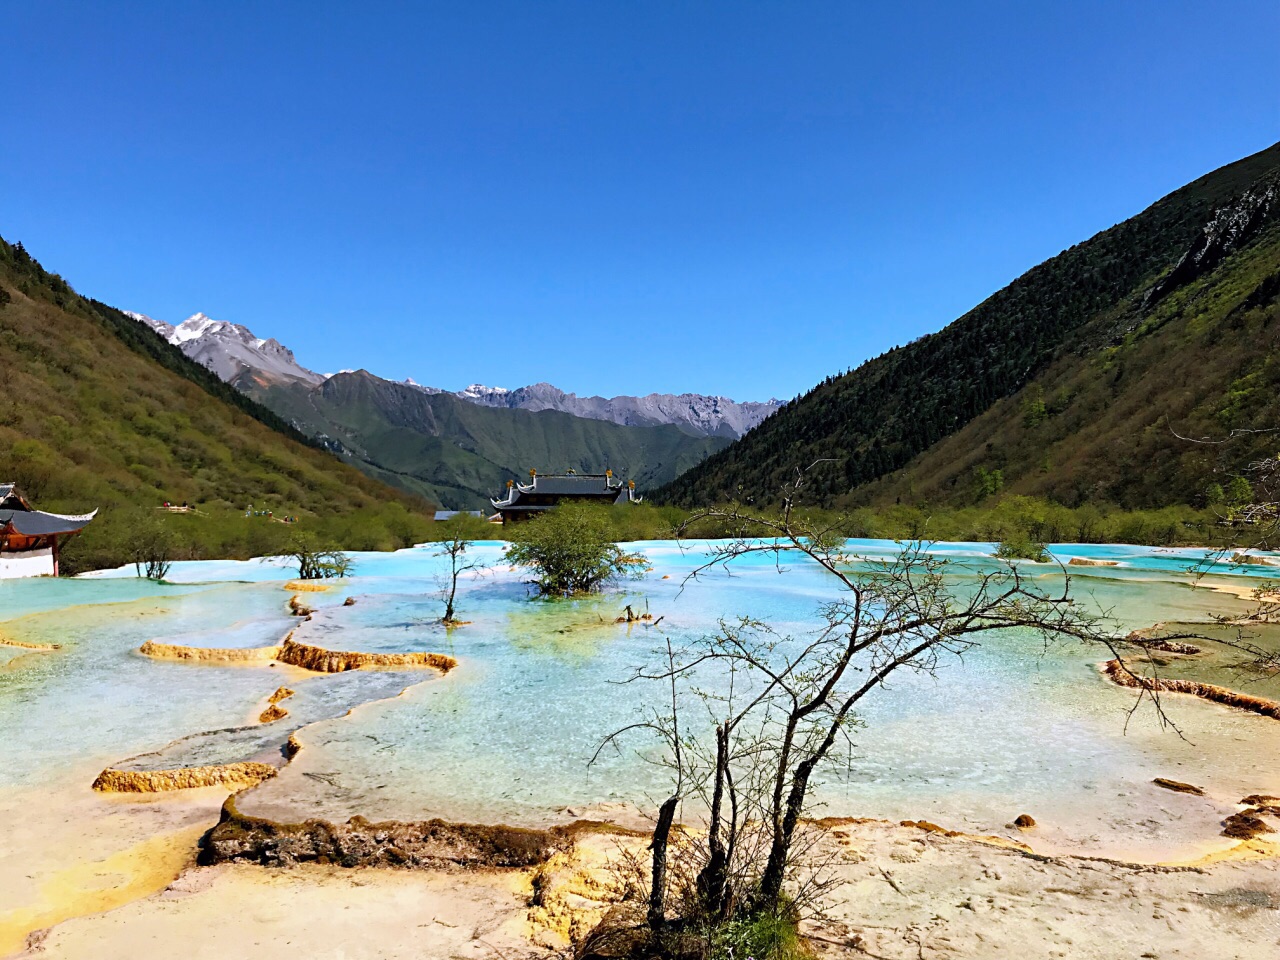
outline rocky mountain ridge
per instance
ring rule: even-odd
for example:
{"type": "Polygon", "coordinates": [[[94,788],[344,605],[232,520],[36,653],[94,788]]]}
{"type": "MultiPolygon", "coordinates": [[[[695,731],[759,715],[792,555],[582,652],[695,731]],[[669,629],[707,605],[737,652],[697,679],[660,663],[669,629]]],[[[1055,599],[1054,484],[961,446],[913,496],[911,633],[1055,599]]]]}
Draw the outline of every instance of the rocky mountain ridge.
{"type": "MultiPolygon", "coordinates": [[[[644,396],[580,397],[543,382],[511,390],[475,384],[457,392],[406,381],[402,384],[430,394],[448,394],[485,407],[561,412],[588,419],[608,421],[623,426],[673,425],[691,436],[737,439],[782,406],[776,398],[765,402],[738,402],[725,397],[687,393],[676,395],[655,393],[644,396]]],[[[259,338],[245,326],[196,313],[176,326],[137,312],[124,311],[223,379],[241,388],[296,381],[317,386],[329,377],[299,365],[292,351],[274,339],[259,338]]]]}
{"type": "MultiPolygon", "coordinates": [[[[675,425],[691,435],[739,438],[779,408],[782,403],[774,398],[764,402],[738,402],[726,397],[686,393],[677,395],[652,393],[644,396],[582,397],[562,390],[549,383],[541,382],[514,389],[473,384],[453,395],[480,405],[534,411],[553,410],[591,419],[604,420],[627,426],[675,425]]],[[[429,392],[444,392],[407,382],[429,392]]]]}
{"type": "Polygon", "coordinates": [[[298,364],[292,351],[272,338],[258,338],[245,326],[225,321],[215,320],[198,311],[176,326],[133,311],[123,311],[129,316],[150,327],[189,357],[214,372],[220,379],[238,386],[241,377],[269,381],[284,380],[318,384],[326,378],[298,364]]]}

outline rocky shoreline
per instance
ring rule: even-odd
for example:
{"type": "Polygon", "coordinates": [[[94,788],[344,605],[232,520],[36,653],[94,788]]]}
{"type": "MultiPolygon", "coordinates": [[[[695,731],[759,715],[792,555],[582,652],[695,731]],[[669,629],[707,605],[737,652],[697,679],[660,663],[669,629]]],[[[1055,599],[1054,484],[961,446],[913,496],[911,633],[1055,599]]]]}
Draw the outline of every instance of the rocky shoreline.
{"type": "Polygon", "coordinates": [[[590,832],[632,836],[637,835],[607,822],[582,820],[543,829],[452,822],[444,820],[372,822],[359,815],[341,823],[318,819],[289,823],[248,815],[238,810],[234,794],[224,802],[218,823],[204,839],[199,859],[200,864],[253,863],[268,866],[294,866],[307,863],[355,868],[370,867],[433,868],[449,865],[471,867],[524,868],[546,863],[553,856],[571,849],[577,836],[590,832]]]}

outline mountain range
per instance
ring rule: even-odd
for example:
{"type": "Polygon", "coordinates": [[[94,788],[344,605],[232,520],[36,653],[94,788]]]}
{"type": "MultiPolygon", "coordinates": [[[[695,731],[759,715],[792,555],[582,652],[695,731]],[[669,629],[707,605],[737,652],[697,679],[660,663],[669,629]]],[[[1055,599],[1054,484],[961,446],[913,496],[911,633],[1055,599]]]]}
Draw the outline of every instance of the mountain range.
{"type": "Polygon", "coordinates": [[[727,398],[692,394],[580,398],[544,382],[514,390],[476,385],[454,392],[406,381],[390,381],[358,369],[324,376],[299,365],[293,352],[274,339],[262,339],[245,327],[197,313],[176,325],[130,311],[132,317],[240,391],[265,405],[306,435],[375,478],[453,508],[483,508],[509,479],[524,476],[528,470],[597,472],[609,468],[647,489],[662,485],[753,427],[781,406],[775,399],[765,403],[738,403],[727,398]]]}
{"type": "Polygon", "coordinates": [[[782,406],[776,398],[765,402],[737,402],[724,397],[686,393],[677,395],[652,393],[642,397],[620,396],[606,399],[598,396],[582,397],[563,391],[548,383],[543,382],[511,390],[474,384],[454,394],[458,397],[481,405],[534,411],[553,410],[591,419],[606,420],[626,426],[648,426],[672,424],[692,435],[739,438],[782,406]]]}
{"type": "MultiPolygon", "coordinates": [[[[674,425],[692,436],[737,439],[783,405],[776,398],[765,402],[737,402],[726,397],[695,394],[649,394],[645,396],[580,397],[544,382],[514,389],[473,384],[462,390],[450,391],[405,380],[402,384],[429,394],[448,394],[482,406],[539,412],[547,410],[629,426],[674,425]]],[[[319,384],[332,375],[316,373],[299,365],[292,351],[273,339],[260,338],[243,325],[213,319],[200,312],[175,325],[134,312],[123,312],[153,329],[165,339],[233,385],[255,380],[259,385],[291,381],[319,384]]]]}
{"type": "Polygon", "coordinates": [[[1018,494],[1042,497],[1070,506],[1092,504],[1142,508],[1213,503],[1226,483],[1262,455],[1274,455],[1274,432],[1280,425],[1280,144],[1279,144],[1206,175],[1158,201],[1140,213],[1031,269],[945,328],[824,380],[743,437],[682,475],[656,496],[685,506],[741,498],[762,502],[775,501],[797,470],[816,463],[804,495],[825,506],[970,505],[1018,494]]]}
{"type": "Polygon", "coordinates": [[[0,240],[0,478],[15,482],[43,510],[74,514],[100,509],[99,517],[69,544],[63,559],[67,572],[126,563],[158,536],[172,537],[171,556],[189,558],[258,556],[282,550],[297,528],[359,550],[406,546],[428,535],[433,504],[372,478],[333,457],[281,418],[118,310],[76,292],[62,277],[47,270],[20,245],[0,240]],[[170,514],[157,510],[165,502],[199,505],[199,513],[170,514]],[[299,518],[300,527],[276,521],[286,516],[299,518]]]}

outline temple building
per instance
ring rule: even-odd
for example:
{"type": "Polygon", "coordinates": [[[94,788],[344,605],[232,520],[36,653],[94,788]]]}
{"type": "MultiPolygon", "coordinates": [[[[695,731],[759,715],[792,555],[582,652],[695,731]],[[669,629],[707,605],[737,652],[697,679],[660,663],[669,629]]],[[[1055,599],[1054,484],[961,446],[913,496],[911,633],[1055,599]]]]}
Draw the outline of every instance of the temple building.
{"type": "Polygon", "coordinates": [[[492,503],[504,523],[526,519],[540,512],[549,510],[565,501],[582,501],[612,504],[639,502],[641,498],[636,495],[634,481],[614,480],[611,469],[602,474],[580,474],[540,475],[531,469],[529,484],[524,484],[508,481],[505,499],[491,499],[492,503]]]}
{"type": "Polygon", "coordinates": [[[72,516],[36,511],[12,483],[0,483],[0,579],[39,576],[57,576],[59,571],[59,551],[61,542],[78,533],[93,519],[97,511],[84,515],[72,516]]]}

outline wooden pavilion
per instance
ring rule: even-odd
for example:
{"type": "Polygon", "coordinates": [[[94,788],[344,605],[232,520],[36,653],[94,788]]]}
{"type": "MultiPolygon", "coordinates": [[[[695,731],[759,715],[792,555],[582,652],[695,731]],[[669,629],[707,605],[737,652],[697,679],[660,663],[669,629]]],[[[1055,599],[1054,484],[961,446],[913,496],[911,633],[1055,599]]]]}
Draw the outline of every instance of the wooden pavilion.
{"type": "Polygon", "coordinates": [[[61,542],[78,533],[95,517],[97,511],[83,515],[62,515],[35,510],[13,483],[0,483],[0,579],[37,576],[57,576],[59,572],[59,551],[61,542]]]}
{"type": "Polygon", "coordinates": [[[557,475],[540,475],[531,469],[529,484],[521,484],[509,479],[505,499],[493,498],[491,502],[504,523],[528,519],[536,514],[553,508],[564,501],[581,501],[614,504],[638,502],[642,499],[636,495],[634,481],[615,480],[610,469],[603,474],[579,474],[571,472],[557,475]]]}

